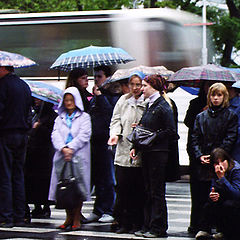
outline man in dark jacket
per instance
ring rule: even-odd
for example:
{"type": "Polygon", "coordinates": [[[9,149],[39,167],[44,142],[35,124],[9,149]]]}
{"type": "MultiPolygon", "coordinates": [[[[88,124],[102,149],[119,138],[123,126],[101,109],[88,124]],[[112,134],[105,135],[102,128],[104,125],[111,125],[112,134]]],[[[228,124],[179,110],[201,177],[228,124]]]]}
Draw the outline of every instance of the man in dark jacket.
{"type": "Polygon", "coordinates": [[[110,75],[110,69],[106,66],[101,66],[94,69],[95,86],[93,88],[94,97],[92,99],[90,103],[90,109],[89,113],[91,117],[92,125],[92,137],[91,141],[92,159],[92,183],[95,187],[96,200],[95,200],[93,212],[85,222],[92,222],[96,221],[105,222],[109,222],[113,221],[112,215],[115,197],[115,193],[114,186],[115,183],[114,174],[113,157],[111,151],[108,150],[107,142],[109,138],[109,127],[112,115],[113,109],[119,97],[120,96],[114,96],[107,94],[103,93],[98,89],[101,85],[110,75]]]}
{"type": "Polygon", "coordinates": [[[25,202],[24,179],[23,169],[27,139],[27,132],[30,127],[29,116],[31,108],[31,93],[30,89],[26,83],[13,73],[13,67],[8,67],[0,66],[0,167],[0,227],[13,227],[24,223],[25,207],[25,202]]]}

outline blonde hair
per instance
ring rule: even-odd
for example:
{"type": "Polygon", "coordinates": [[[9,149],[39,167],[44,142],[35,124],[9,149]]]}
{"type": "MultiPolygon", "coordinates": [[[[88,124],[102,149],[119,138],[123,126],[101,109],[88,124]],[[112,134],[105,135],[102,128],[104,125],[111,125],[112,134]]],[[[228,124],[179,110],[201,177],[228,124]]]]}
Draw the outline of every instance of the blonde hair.
{"type": "Polygon", "coordinates": [[[208,107],[212,107],[213,106],[210,98],[212,95],[220,92],[221,93],[224,95],[222,106],[223,107],[228,107],[229,105],[229,94],[227,89],[225,85],[221,83],[215,83],[212,85],[211,86],[208,91],[207,98],[207,103],[208,107]]]}

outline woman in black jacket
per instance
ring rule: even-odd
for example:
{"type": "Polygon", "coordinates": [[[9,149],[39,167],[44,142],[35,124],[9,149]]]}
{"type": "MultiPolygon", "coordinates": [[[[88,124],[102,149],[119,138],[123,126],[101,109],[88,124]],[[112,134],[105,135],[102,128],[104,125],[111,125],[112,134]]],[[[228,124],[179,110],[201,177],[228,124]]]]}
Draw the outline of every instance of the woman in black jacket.
{"type": "Polygon", "coordinates": [[[188,109],[184,120],[184,124],[188,127],[187,150],[189,157],[190,182],[191,202],[191,207],[190,226],[188,227],[188,231],[189,233],[193,233],[195,234],[198,230],[197,231],[198,227],[199,218],[197,213],[199,212],[199,203],[198,180],[196,172],[198,168],[195,162],[195,157],[193,152],[192,143],[192,136],[194,125],[195,120],[197,115],[201,112],[205,110],[207,107],[207,95],[210,84],[208,81],[204,81],[201,86],[199,92],[198,97],[190,101],[188,109]]]}
{"type": "Polygon", "coordinates": [[[152,145],[145,148],[138,147],[138,149],[135,147],[131,150],[130,155],[133,160],[136,159],[137,150],[142,153],[142,165],[144,180],[144,184],[146,195],[146,200],[144,210],[144,225],[142,230],[134,233],[137,236],[141,236],[154,238],[155,237],[168,237],[166,232],[168,227],[167,218],[167,209],[165,197],[165,190],[166,168],[168,159],[169,143],[170,139],[176,137],[176,131],[173,114],[171,107],[161,95],[164,89],[165,89],[164,80],[160,75],[154,75],[144,78],[142,85],[142,90],[145,98],[149,98],[149,103],[146,110],[143,114],[140,125],[156,132],[157,136],[152,145]]]}
{"type": "Polygon", "coordinates": [[[198,206],[199,212],[196,213],[195,217],[199,220],[199,215],[203,206],[206,202],[208,200],[208,196],[211,183],[210,158],[210,154],[212,150],[218,147],[224,149],[227,153],[231,154],[232,149],[235,142],[237,138],[238,124],[238,118],[236,114],[228,108],[229,104],[229,97],[228,92],[224,84],[220,83],[214,83],[209,89],[207,97],[207,101],[208,109],[198,114],[196,118],[192,135],[192,146],[194,157],[196,171],[195,172],[197,180],[195,186],[198,190],[198,206]]]}

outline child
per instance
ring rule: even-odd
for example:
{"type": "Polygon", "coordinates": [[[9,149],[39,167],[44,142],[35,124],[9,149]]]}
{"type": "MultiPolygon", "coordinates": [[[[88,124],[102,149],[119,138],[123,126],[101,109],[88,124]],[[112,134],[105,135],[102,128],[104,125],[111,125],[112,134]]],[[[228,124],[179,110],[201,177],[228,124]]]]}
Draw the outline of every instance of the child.
{"type": "MultiPolygon", "coordinates": [[[[51,200],[55,200],[56,185],[59,178],[60,169],[63,165],[65,161],[70,161],[74,158],[79,157],[84,170],[82,172],[85,186],[87,190],[87,199],[90,199],[90,148],[91,124],[90,116],[84,111],[83,103],[77,87],[69,87],[64,92],[63,98],[59,105],[58,110],[59,116],[56,118],[52,135],[52,141],[56,151],[53,161],[54,164],[52,174],[49,198],[51,200]]],[[[64,223],[57,228],[64,230],[69,227],[73,230],[80,230],[80,224],[82,200],[77,207],[73,209],[66,209],[66,219],[64,223]]],[[[77,169],[78,165],[74,161],[73,167],[77,169]]]]}

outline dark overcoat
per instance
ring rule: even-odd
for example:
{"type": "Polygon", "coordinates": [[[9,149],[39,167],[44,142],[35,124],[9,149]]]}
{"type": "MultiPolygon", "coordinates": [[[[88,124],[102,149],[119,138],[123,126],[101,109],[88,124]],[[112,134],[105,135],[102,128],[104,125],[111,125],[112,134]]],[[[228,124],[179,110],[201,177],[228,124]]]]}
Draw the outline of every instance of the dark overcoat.
{"type": "Polygon", "coordinates": [[[39,113],[40,126],[36,128],[31,130],[27,150],[25,168],[25,179],[26,195],[26,199],[28,203],[36,203],[43,204],[47,203],[48,199],[48,194],[51,174],[52,166],[52,161],[54,153],[54,149],[51,140],[51,134],[53,127],[55,118],[57,117],[57,113],[52,109],[53,105],[44,101],[44,105],[40,113],[37,109],[38,114],[39,113]]]}

